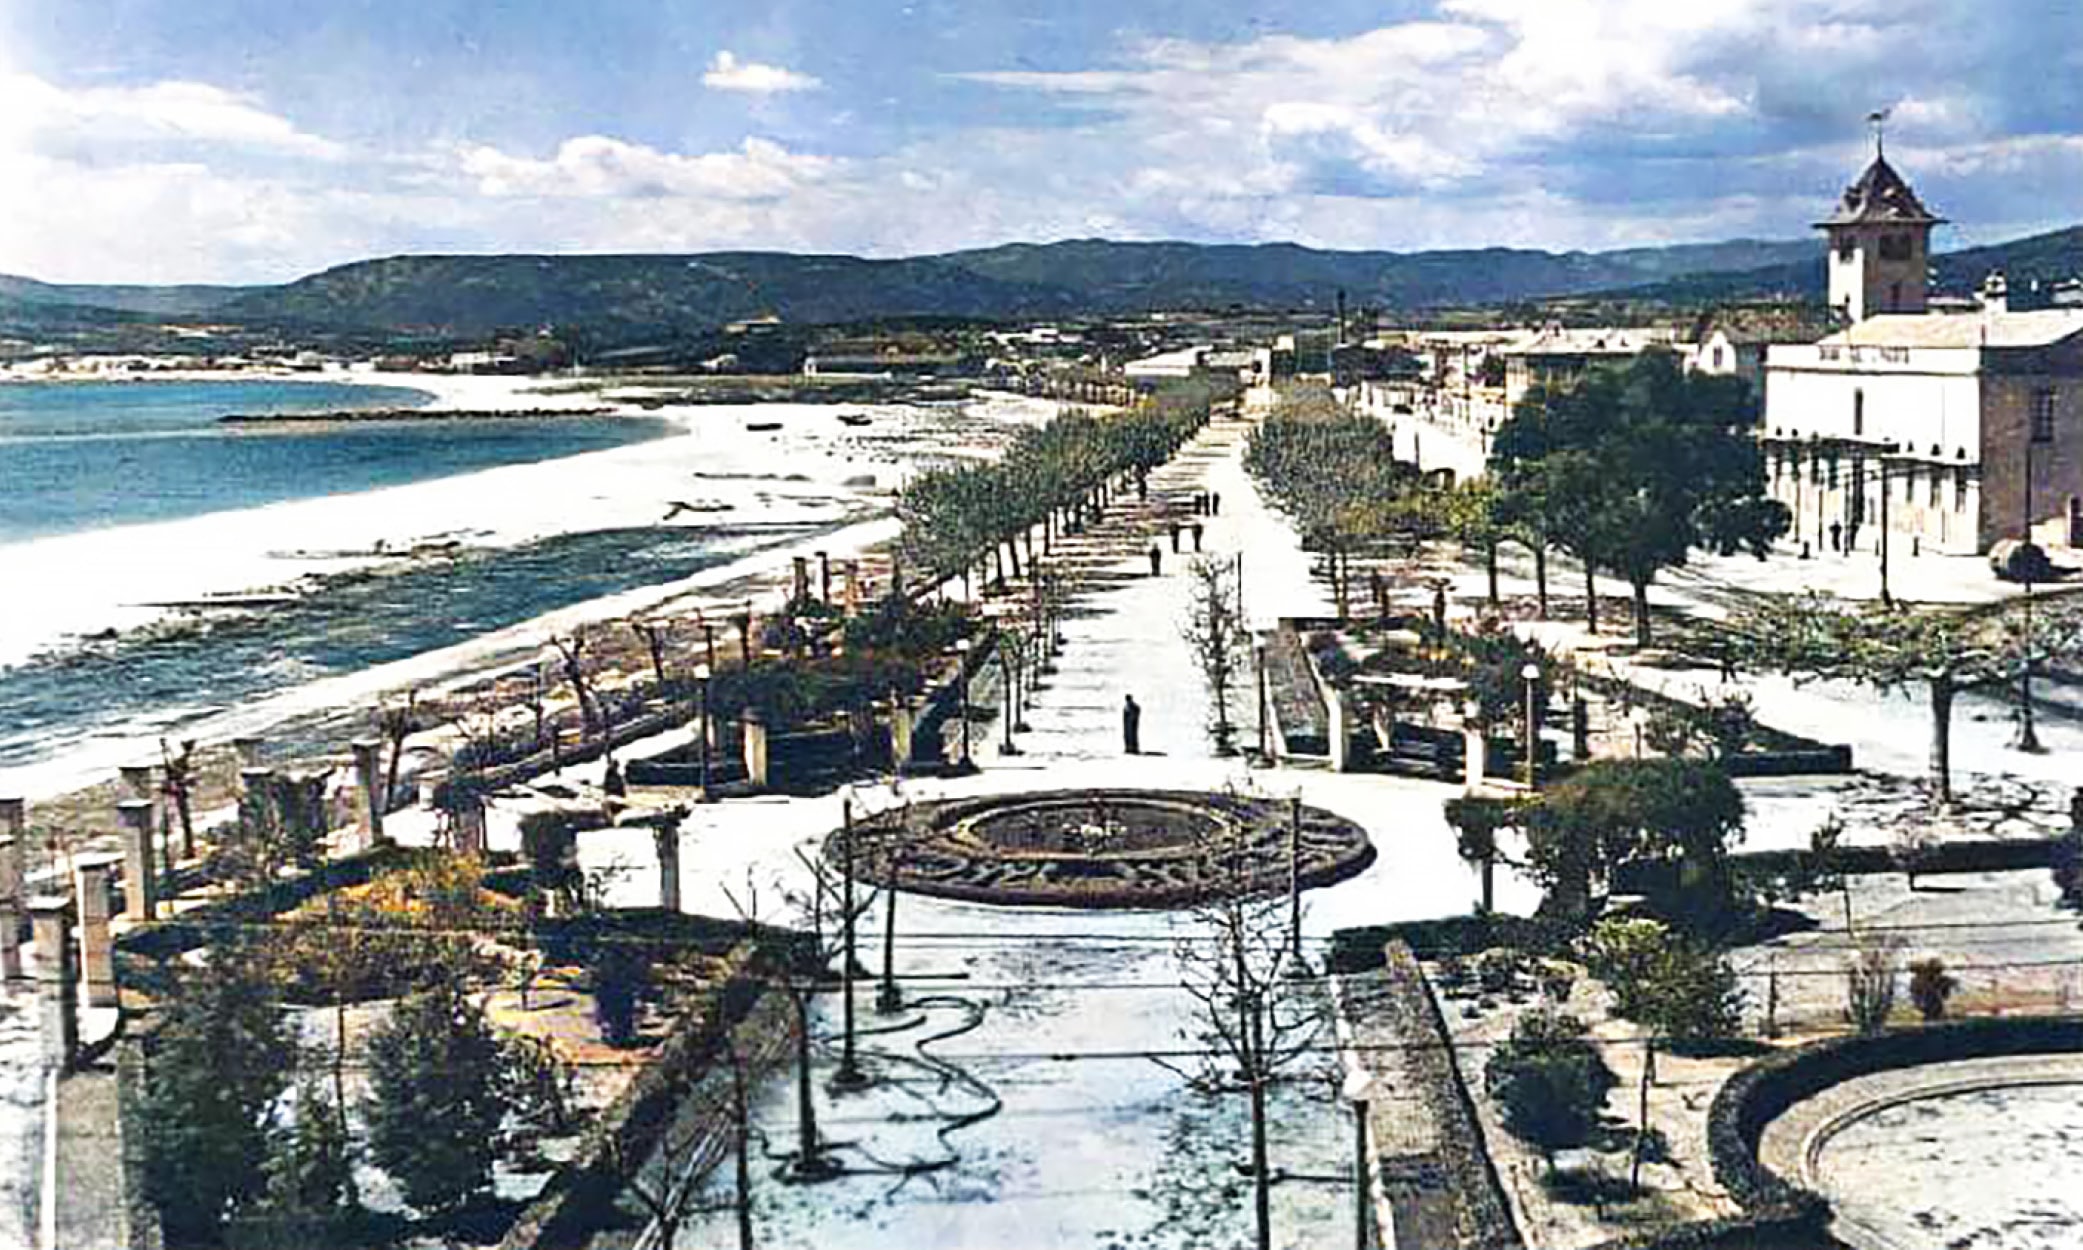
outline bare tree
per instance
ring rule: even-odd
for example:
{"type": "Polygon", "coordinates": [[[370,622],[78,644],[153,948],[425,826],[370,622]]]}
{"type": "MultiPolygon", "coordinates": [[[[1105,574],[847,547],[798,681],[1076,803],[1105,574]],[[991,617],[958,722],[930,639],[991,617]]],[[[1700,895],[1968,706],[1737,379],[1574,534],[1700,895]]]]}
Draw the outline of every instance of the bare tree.
{"type": "Polygon", "coordinates": [[[669,620],[661,620],[633,617],[626,623],[644,645],[653,670],[654,680],[662,693],[666,684],[664,655],[672,624],[669,620]]]}
{"type": "Polygon", "coordinates": [[[404,744],[411,735],[423,728],[417,709],[417,690],[408,690],[403,704],[386,704],[378,713],[378,728],[389,749],[384,789],[377,802],[379,812],[387,812],[397,786],[404,744]]]}
{"type": "MultiPolygon", "coordinates": [[[[548,641],[560,659],[566,680],[571,686],[578,704],[585,734],[588,738],[603,735],[605,727],[586,659],[586,653],[590,640],[581,630],[575,630],[568,638],[554,635],[548,641]]],[[[611,757],[612,752],[610,742],[605,748],[611,757]]]]}
{"type": "Polygon", "coordinates": [[[1285,873],[1281,867],[1255,865],[1243,833],[1217,833],[1223,844],[1211,847],[1211,857],[1226,867],[1213,895],[1193,911],[1196,932],[1176,944],[1183,985],[1198,1003],[1193,1036],[1210,1055],[1198,1071],[1181,1071],[1196,1087],[1209,1092],[1242,1091],[1249,1102],[1256,1247],[1266,1250],[1271,1246],[1271,1170],[1268,1157],[1267,1099],[1272,1088],[1316,1046],[1326,1026],[1323,998],[1309,983],[1296,977],[1300,969],[1292,938],[1292,902],[1283,889],[1285,873]]]}
{"type": "Polygon", "coordinates": [[[180,824],[182,858],[193,857],[195,845],[193,814],[194,791],[197,783],[196,741],[192,739],[181,740],[178,751],[170,749],[166,738],[159,739],[162,761],[162,794],[172,805],[180,824]]]}
{"type": "Polygon", "coordinates": [[[1218,755],[1233,755],[1233,731],[1228,708],[1246,657],[1246,633],[1242,625],[1232,564],[1226,559],[1200,555],[1187,563],[1190,592],[1189,612],[1181,632],[1204,679],[1212,706],[1210,730],[1218,755]]]}

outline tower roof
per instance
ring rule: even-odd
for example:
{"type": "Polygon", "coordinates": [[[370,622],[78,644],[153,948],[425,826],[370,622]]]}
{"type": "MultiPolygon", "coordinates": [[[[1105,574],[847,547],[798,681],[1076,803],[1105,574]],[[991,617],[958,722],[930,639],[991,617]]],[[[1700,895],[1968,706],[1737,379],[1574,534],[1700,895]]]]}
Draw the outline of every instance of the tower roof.
{"type": "Polygon", "coordinates": [[[1837,209],[1828,219],[1817,223],[1819,228],[1872,224],[1900,224],[1933,225],[1945,220],[1929,213],[1906,181],[1881,155],[1877,155],[1858,180],[1847,188],[1837,209]]]}

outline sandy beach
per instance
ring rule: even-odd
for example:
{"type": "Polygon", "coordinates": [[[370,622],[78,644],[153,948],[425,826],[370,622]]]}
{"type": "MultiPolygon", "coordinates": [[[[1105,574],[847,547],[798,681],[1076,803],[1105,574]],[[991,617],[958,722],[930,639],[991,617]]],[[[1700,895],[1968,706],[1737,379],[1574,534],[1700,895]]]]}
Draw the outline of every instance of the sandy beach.
{"type": "Polygon", "coordinates": [[[784,582],[791,556],[817,550],[844,559],[895,536],[889,510],[895,491],[923,460],[952,455],[991,455],[1017,429],[1049,418],[1053,403],[985,393],[959,405],[845,407],[870,417],[865,426],[840,423],[837,406],[788,404],[636,409],[627,400],[649,393],[642,379],[602,379],[600,389],[572,390],[569,379],[329,372],[323,380],[418,388],[432,396],[428,407],[473,410],[612,407],[670,427],[655,441],[378,490],[306,499],[167,522],[69,534],[0,547],[0,584],[34,588],[35,609],[0,618],[0,665],[16,664],[94,638],[160,628],[181,616],[165,607],[227,597],[299,596],[322,588],[329,576],[401,567],[428,552],[509,548],[568,534],[662,526],[718,531],[719,562],[700,573],[581,603],[385,665],[289,686],[277,695],[230,707],[169,707],[127,732],[96,735],[42,761],[0,770],[0,792],[44,799],[102,780],[119,765],[154,757],[162,733],[220,741],[333,708],[372,707],[385,692],[444,686],[512,663],[576,623],[759,596],[784,582]]]}

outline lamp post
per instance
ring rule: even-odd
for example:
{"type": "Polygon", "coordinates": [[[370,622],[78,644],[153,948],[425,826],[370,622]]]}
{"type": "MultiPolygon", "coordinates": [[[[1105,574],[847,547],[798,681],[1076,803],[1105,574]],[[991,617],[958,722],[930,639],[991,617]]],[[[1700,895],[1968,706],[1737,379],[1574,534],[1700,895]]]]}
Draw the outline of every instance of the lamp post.
{"type": "Polygon", "coordinates": [[[1523,763],[1524,785],[1530,791],[1536,787],[1537,755],[1539,740],[1537,694],[1541,671],[1537,664],[1529,661],[1522,668],[1520,673],[1525,689],[1524,759],[1523,763]]]}
{"type": "Polygon", "coordinates": [[[843,943],[841,977],[843,1036],[841,1062],[831,1081],[832,1088],[841,1090],[858,1089],[869,1083],[857,1064],[856,1044],[854,978],[856,966],[855,843],[853,820],[854,793],[851,786],[843,786],[840,791],[842,810],[842,899],[843,943]]]}
{"type": "Polygon", "coordinates": [[[2033,539],[2033,514],[2032,501],[2034,466],[2034,445],[2041,441],[2041,430],[2036,413],[2028,416],[2028,429],[2023,448],[2024,463],[2022,541],[2015,557],[2021,567],[2024,584],[2024,647],[2019,679],[2019,729],[2014,745],[2020,751],[2033,754],[2044,753],[2045,748],[2037,736],[2032,694],[2034,581],[2038,551],[2033,539]]]}
{"type": "Polygon", "coordinates": [[[966,773],[974,770],[970,738],[970,711],[969,658],[973,644],[971,639],[961,638],[954,644],[960,660],[959,685],[961,732],[961,755],[956,771],[966,773]]]}
{"type": "Polygon", "coordinates": [[[1372,1169],[1369,1154],[1368,1119],[1373,1080],[1367,1072],[1355,1069],[1346,1079],[1342,1092],[1352,1107],[1354,1119],[1355,1250],[1370,1250],[1374,1243],[1371,1237],[1372,1169]]]}
{"type": "Polygon", "coordinates": [[[710,743],[709,685],[712,672],[711,664],[707,661],[697,662],[693,670],[697,685],[698,709],[698,751],[700,767],[701,802],[712,802],[710,767],[711,750],[710,743]]]}

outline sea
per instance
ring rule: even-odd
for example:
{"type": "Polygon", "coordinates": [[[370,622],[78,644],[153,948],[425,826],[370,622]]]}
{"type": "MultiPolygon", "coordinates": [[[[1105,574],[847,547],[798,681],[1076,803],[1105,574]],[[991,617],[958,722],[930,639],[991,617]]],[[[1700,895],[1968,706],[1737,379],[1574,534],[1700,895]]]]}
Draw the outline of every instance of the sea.
{"type": "Polygon", "coordinates": [[[0,793],[9,790],[7,772],[101,743],[180,735],[211,716],[343,673],[409,658],[600,596],[688,576],[731,555],[728,527],[668,528],[608,524],[561,533],[555,523],[515,537],[451,529],[432,555],[370,563],[386,534],[414,539],[413,514],[441,520],[440,500],[532,493],[497,483],[543,481],[543,469],[623,456],[687,432],[669,420],[630,416],[286,423],[272,428],[222,424],[225,414],[285,414],[416,407],[433,397],[410,389],[321,381],[217,380],[0,384],[0,793]],[[286,587],[290,592],[257,611],[182,610],[182,598],[286,587]],[[332,537],[359,552],[322,551],[332,537]]]}

